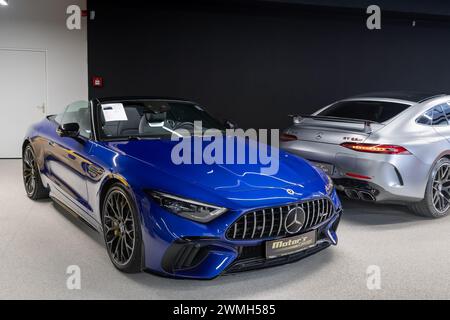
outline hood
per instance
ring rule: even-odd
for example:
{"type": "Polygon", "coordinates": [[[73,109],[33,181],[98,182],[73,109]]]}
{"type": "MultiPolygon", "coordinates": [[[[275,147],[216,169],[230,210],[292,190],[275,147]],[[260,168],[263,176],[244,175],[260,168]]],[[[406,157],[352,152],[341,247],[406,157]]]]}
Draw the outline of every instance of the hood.
{"type": "MultiPolygon", "coordinates": [[[[123,156],[134,159],[145,165],[145,172],[138,172],[140,180],[148,180],[144,182],[150,187],[164,192],[208,202],[209,199],[218,197],[250,207],[257,207],[259,202],[263,201],[265,205],[292,202],[307,198],[319,193],[325,192],[323,179],[318,172],[306,161],[294,155],[279,150],[278,172],[271,175],[262,173],[262,170],[270,165],[256,164],[175,164],[172,160],[172,150],[179,142],[164,139],[159,140],[135,140],[123,142],[108,142],[108,147],[123,156]]],[[[247,156],[250,151],[255,152],[255,147],[268,146],[261,144],[252,144],[241,140],[235,145],[244,144],[247,156]]],[[[199,140],[203,145],[202,151],[210,142],[199,140]]],[[[189,158],[193,161],[193,147],[189,158]]],[[[214,199],[216,205],[218,200],[214,199]]]]}

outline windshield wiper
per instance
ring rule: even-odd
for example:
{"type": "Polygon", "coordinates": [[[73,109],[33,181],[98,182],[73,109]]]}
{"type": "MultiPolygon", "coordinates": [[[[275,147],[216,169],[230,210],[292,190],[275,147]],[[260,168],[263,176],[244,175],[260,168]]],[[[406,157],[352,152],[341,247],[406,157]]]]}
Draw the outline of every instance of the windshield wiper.
{"type": "Polygon", "coordinates": [[[144,136],[130,136],[126,138],[127,140],[132,141],[150,140],[161,140],[161,137],[144,136]]]}
{"type": "Polygon", "coordinates": [[[110,141],[133,141],[150,140],[161,140],[161,137],[154,137],[148,136],[150,137],[142,136],[124,136],[120,137],[112,137],[105,140],[110,141]]]}

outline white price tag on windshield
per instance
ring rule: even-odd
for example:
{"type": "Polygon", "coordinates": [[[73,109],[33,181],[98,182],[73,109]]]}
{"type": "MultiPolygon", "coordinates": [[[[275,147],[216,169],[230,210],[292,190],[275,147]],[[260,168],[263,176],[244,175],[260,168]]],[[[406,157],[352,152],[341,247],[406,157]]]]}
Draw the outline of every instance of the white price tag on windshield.
{"type": "Polygon", "coordinates": [[[122,103],[116,103],[112,104],[106,104],[102,105],[102,110],[105,120],[105,122],[120,121],[128,121],[128,119],[122,103]]]}

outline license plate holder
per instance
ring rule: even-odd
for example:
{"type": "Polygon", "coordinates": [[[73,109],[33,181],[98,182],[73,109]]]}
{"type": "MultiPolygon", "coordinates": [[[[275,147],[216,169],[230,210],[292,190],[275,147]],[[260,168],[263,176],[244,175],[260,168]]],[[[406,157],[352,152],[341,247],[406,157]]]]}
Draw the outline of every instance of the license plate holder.
{"type": "Polygon", "coordinates": [[[266,259],[272,259],[300,252],[315,246],[317,241],[317,235],[316,230],[315,230],[299,235],[295,236],[266,242],[266,259]]]}

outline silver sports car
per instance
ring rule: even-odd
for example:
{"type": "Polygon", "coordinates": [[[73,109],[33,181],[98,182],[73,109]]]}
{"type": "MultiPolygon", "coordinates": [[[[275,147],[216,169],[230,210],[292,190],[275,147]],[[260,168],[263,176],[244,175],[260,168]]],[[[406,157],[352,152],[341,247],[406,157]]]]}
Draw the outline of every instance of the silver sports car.
{"type": "Polygon", "coordinates": [[[293,125],[284,131],[281,137],[281,148],[299,155],[321,168],[332,177],[338,190],[343,191],[349,198],[375,202],[407,204],[415,213],[423,216],[437,218],[450,214],[450,95],[395,92],[385,92],[358,96],[336,102],[308,116],[293,116],[293,125]]]}

